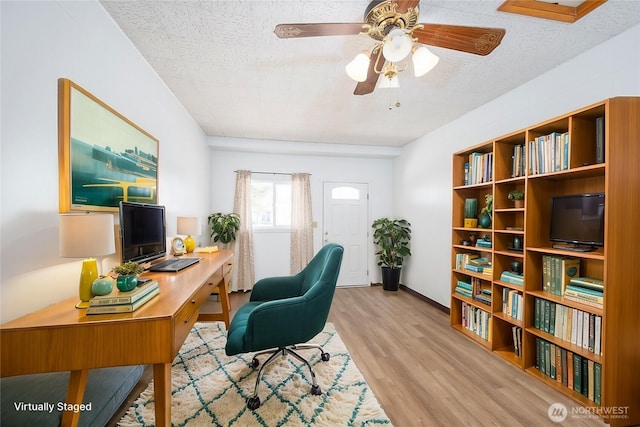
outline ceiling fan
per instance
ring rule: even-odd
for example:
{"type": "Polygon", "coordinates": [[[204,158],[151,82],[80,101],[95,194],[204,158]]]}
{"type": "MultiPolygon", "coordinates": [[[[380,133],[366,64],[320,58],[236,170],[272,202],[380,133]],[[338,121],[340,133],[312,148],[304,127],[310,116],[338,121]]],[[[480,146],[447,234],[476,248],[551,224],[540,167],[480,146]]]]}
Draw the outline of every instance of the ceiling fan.
{"type": "Polygon", "coordinates": [[[297,23],[276,25],[274,32],[280,38],[298,38],[307,37],[366,34],[376,41],[371,50],[359,54],[346,68],[347,74],[358,82],[353,94],[364,95],[373,92],[381,73],[388,79],[392,86],[397,85],[397,74],[408,67],[407,57],[411,51],[416,76],[423,75],[437,64],[438,58],[422,45],[436,46],[484,56],[492,52],[500,43],[505,33],[505,29],[422,23],[418,23],[419,15],[418,0],[373,0],[365,11],[363,23],[297,23]]]}

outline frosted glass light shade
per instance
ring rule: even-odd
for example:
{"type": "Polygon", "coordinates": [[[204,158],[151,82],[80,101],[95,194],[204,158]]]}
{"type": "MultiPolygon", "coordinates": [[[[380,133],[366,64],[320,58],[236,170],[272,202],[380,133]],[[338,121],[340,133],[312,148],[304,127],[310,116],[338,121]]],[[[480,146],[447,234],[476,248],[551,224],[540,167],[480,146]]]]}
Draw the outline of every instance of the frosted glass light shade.
{"type": "Polygon", "coordinates": [[[423,76],[425,74],[435,67],[439,61],[439,57],[438,57],[425,47],[421,46],[422,47],[414,48],[412,59],[414,70],[414,75],[417,77],[423,76]]]}
{"type": "Polygon", "coordinates": [[[380,79],[380,82],[378,86],[379,89],[392,88],[397,88],[401,85],[399,85],[399,80],[397,75],[395,75],[391,78],[389,78],[383,75],[380,79]]]}
{"type": "Polygon", "coordinates": [[[352,61],[345,66],[345,70],[348,76],[352,79],[358,82],[364,82],[367,78],[368,70],[370,62],[370,55],[368,51],[363,51],[357,55],[352,61]]]}
{"type": "Polygon", "coordinates": [[[91,214],[83,213],[81,214],[60,214],[59,242],[59,252],[61,257],[74,258],[83,258],[103,256],[115,253],[114,224],[114,219],[112,214],[91,214]]]}
{"type": "Polygon", "coordinates": [[[390,31],[385,40],[383,47],[383,55],[386,60],[393,62],[398,62],[404,60],[411,51],[413,43],[410,37],[402,30],[397,28],[391,31],[390,31]]]}

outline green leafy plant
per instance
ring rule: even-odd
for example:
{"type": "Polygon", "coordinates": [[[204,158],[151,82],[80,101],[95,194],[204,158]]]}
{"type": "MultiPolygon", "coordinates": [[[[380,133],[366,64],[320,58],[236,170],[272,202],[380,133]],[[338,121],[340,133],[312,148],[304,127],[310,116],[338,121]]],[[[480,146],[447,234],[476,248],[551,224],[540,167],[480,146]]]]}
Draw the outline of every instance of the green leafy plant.
{"type": "Polygon", "coordinates": [[[411,255],[409,245],[411,234],[410,223],[403,219],[399,219],[379,218],[372,223],[372,228],[374,229],[373,240],[376,245],[379,249],[376,254],[379,258],[378,265],[383,267],[398,268],[402,266],[404,257],[411,255]]]}
{"type": "Polygon", "coordinates": [[[488,194],[486,195],[485,196],[485,207],[483,207],[481,211],[481,215],[487,214],[492,217],[493,209],[493,198],[492,194],[488,194]]]}
{"type": "Polygon", "coordinates": [[[236,234],[240,227],[240,217],[234,213],[225,214],[219,213],[215,213],[208,216],[208,222],[211,228],[211,237],[214,242],[228,243],[236,240],[236,234]]]}
{"type": "Polygon", "coordinates": [[[508,199],[511,200],[515,201],[516,200],[524,200],[524,192],[517,190],[513,190],[508,193],[508,199]]]}
{"type": "Polygon", "coordinates": [[[112,271],[119,275],[137,275],[141,274],[144,270],[140,265],[135,262],[131,261],[118,266],[113,267],[112,271]]]}

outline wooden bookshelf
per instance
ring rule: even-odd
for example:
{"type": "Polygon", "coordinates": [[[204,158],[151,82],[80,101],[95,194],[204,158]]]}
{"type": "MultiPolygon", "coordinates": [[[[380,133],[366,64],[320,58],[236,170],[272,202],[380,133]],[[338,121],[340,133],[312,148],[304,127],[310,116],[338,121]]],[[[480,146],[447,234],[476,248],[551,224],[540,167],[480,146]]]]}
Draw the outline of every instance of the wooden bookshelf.
{"type": "Polygon", "coordinates": [[[640,142],[640,97],[619,97],[606,100],[492,140],[472,146],[453,155],[451,278],[451,326],[498,356],[535,377],[584,406],[590,407],[612,426],[640,425],[640,378],[637,373],[640,356],[640,279],[630,271],[640,264],[640,142]],[[605,192],[605,231],[604,246],[591,252],[577,252],[554,248],[548,236],[552,196],[605,192]],[[576,258],[580,260],[580,275],[602,279],[605,287],[603,309],[595,308],[543,290],[543,260],[548,256],[576,258]],[[538,369],[537,347],[543,339],[563,355],[574,354],[601,367],[601,396],[599,404],[538,369]],[[586,318],[601,317],[601,355],[535,327],[535,299],[555,306],[559,310],[586,314],[586,318]],[[532,164],[529,142],[553,134],[567,138],[566,151],[545,164],[543,159],[537,166],[543,168],[537,172],[532,164]],[[493,194],[493,216],[490,228],[464,228],[464,199],[477,198],[479,215],[486,194],[493,194]],[[488,341],[478,337],[461,325],[463,303],[490,313],[488,341]],[[492,154],[488,182],[465,183],[465,163],[469,163],[473,153],[492,154]],[[491,306],[455,292],[458,281],[482,280],[483,287],[491,287],[491,306]],[[456,265],[459,254],[469,254],[491,258],[492,275],[469,271],[456,265]],[[503,298],[510,291],[522,294],[522,321],[503,313],[503,298]],[[510,270],[513,261],[521,262],[523,272],[523,286],[500,280],[502,271],[510,270]],[[596,163],[596,120],[604,116],[604,162],[596,163]],[[506,195],[514,189],[525,192],[525,208],[515,208],[506,195]],[[468,242],[484,236],[491,238],[491,248],[469,247],[468,242]],[[513,328],[522,328],[521,355],[517,356],[513,336],[513,328]],[[611,408],[623,411],[622,416],[614,418],[606,415],[611,408]],[[522,251],[513,251],[514,237],[521,241],[522,251]]]}

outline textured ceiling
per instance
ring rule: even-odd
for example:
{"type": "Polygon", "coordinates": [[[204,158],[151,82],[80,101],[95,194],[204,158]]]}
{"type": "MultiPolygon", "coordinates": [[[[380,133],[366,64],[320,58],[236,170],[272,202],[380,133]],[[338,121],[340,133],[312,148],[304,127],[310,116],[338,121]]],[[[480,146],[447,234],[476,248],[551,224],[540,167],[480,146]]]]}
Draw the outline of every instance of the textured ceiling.
{"type": "Polygon", "coordinates": [[[505,28],[506,34],[500,46],[489,56],[478,56],[435,47],[430,49],[440,57],[440,62],[431,72],[420,78],[414,78],[410,70],[399,75],[401,88],[397,89],[377,89],[370,95],[354,96],[355,83],[344,73],[344,67],[359,52],[369,47],[372,41],[367,35],[278,39],[272,31],[277,23],[334,22],[361,22],[369,0],[335,1],[204,1],[102,1],[101,4],[209,136],[215,136],[309,142],[402,146],[482,105],[554,67],[616,35],[640,22],[640,1],[610,0],[573,24],[521,16],[496,11],[502,1],[421,0],[419,22],[505,28]]]}

